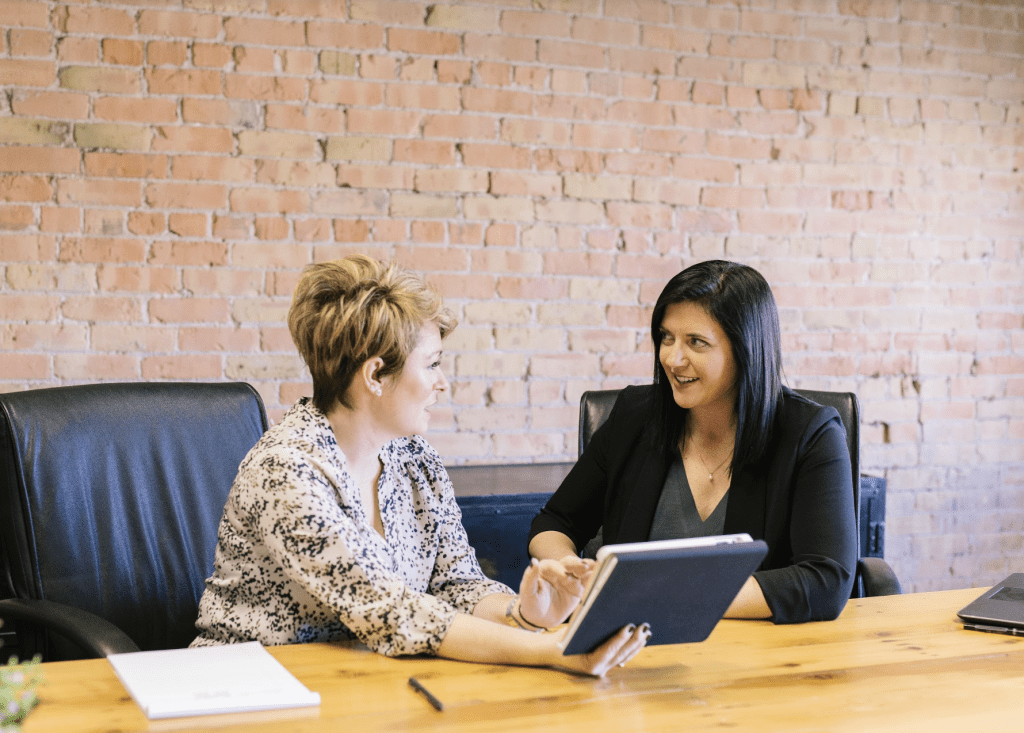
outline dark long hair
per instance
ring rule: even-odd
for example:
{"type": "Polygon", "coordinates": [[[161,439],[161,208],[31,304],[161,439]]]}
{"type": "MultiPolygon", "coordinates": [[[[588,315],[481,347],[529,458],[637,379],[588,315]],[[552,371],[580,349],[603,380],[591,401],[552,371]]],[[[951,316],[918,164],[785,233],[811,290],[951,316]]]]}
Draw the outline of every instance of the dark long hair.
{"type": "Polygon", "coordinates": [[[722,328],[730,342],[737,370],[737,426],[732,468],[734,474],[742,465],[757,462],[769,446],[777,408],[782,398],[782,366],[780,329],[777,307],[769,286],[761,274],[749,266],[721,260],[711,260],[692,265],[671,278],[660,295],[652,312],[651,333],[654,346],[654,380],[657,390],[653,402],[655,439],[669,455],[677,446],[685,426],[686,412],[675,403],[672,390],[659,358],[662,335],[661,326],[667,307],[677,303],[693,303],[703,308],[722,328]]]}

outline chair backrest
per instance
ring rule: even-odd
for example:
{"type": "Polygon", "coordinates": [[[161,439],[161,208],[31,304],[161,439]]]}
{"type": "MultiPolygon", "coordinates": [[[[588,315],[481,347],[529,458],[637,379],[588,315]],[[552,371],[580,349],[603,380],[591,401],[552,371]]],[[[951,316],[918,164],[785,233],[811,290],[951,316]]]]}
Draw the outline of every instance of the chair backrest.
{"type": "Polygon", "coordinates": [[[0,394],[0,598],[45,599],[85,609],[119,626],[142,650],[186,647],[196,634],[194,624],[205,578],[211,573],[218,526],[226,499],[241,460],[268,427],[263,402],[251,386],[241,383],[112,383],[63,387],[0,394]]]}
{"type": "MultiPolygon", "coordinates": [[[[850,453],[851,461],[855,516],[859,519],[860,482],[859,473],[859,404],[855,393],[796,389],[796,392],[821,405],[834,407],[838,412],[846,432],[847,446],[850,453]]],[[[581,455],[595,430],[607,419],[620,390],[585,391],[581,397],[578,440],[578,448],[581,455]]]]}

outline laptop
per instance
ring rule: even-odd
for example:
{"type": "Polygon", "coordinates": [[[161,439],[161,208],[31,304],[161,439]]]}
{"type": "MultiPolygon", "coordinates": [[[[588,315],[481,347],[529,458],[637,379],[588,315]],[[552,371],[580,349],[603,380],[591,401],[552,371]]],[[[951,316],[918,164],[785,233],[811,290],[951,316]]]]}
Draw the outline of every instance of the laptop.
{"type": "Polygon", "coordinates": [[[958,612],[958,616],[963,620],[965,629],[1020,636],[1024,636],[1024,573],[1014,573],[992,587],[958,612]]]}

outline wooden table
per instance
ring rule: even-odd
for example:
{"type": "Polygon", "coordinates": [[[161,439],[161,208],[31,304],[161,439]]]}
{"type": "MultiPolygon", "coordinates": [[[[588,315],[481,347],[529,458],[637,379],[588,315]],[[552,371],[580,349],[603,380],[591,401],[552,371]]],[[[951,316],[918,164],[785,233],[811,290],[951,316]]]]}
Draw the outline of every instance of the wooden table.
{"type": "Polygon", "coordinates": [[[27,719],[23,733],[65,733],[184,729],[353,733],[376,731],[583,731],[587,733],[650,731],[888,731],[967,732],[1020,731],[1024,726],[1024,638],[965,631],[954,613],[982,591],[971,589],[851,601],[838,621],[778,627],[766,622],[722,621],[708,640],[700,644],[648,647],[628,667],[614,670],[604,679],[578,677],[553,670],[470,664],[430,658],[392,659],[340,645],[318,644],[271,648],[271,652],[310,688],[323,695],[320,708],[148,722],[121,686],[105,660],[43,664],[48,684],[40,689],[41,704],[27,719]],[[446,705],[439,713],[407,685],[414,675],[446,705]]]}

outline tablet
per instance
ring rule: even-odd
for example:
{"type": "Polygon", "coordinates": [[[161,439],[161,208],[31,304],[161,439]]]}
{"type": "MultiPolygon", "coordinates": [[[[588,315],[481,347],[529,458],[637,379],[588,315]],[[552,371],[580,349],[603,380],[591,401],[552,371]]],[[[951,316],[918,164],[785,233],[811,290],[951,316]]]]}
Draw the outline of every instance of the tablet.
{"type": "Polygon", "coordinates": [[[651,629],[650,645],[700,642],[708,637],[745,582],[767,554],[767,544],[762,540],[753,541],[747,534],[738,534],[603,546],[598,552],[594,579],[572,619],[560,643],[565,655],[590,653],[625,625],[648,623],[651,629]]]}

